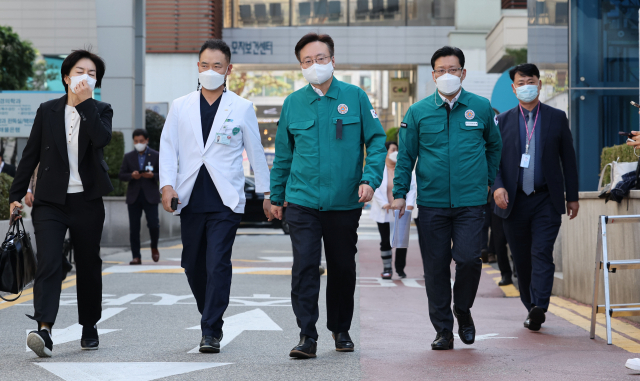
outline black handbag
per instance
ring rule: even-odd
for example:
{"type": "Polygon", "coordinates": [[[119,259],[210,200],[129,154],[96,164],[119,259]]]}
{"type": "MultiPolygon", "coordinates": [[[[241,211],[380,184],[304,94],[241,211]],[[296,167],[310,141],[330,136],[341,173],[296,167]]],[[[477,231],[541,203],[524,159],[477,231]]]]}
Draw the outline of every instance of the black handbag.
{"type": "Polygon", "coordinates": [[[0,291],[8,292],[19,295],[13,299],[6,299],[0,295],[0,298],[8,302],[16,301],[21,295],[23,290],[35,277],[37,265],[37,261],[32,247],[30,234],[25,229],[21,218],[12,222],[3,242],[0,248],[0,291]]]}

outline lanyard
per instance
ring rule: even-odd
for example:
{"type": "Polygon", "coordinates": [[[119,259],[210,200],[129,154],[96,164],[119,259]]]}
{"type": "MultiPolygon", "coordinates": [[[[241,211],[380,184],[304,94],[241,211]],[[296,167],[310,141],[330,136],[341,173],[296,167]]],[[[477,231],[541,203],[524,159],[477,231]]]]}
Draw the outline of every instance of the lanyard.
{"type": "Polygon", "coordinates": [[[521,105],[519,105],[520,110],[522,115],[525,122],[526,133],[527,135],[526,149],[525,153],[528,154],[529,146],[530,146],[530,142],[533,136],[537,122],[537,121],[539,114],[540,108],[540,104],[539,102],[537,112],[533,127],[531,132],[529,135],[528,125],[527,121],[524,115],[521,105]]]}

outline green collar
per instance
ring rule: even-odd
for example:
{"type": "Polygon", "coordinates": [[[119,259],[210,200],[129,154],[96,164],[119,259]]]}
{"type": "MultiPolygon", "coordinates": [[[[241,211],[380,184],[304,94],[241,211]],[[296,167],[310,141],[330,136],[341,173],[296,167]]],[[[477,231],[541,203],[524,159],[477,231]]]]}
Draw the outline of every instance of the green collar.
{"type": "MultiPolygon", "coordinates": [[[[325,95],[326,96],[333,99],[337,99],[339,95],[340,89],[340,82],[334,76],[332,82],[329,89],[325,95]]],[[[311,84],[308,83],[306,91],[308,98],[310,104],[318,100],[318,95],[313,88],[311,84]]]]}
{"type": "MultiPolygon", "coordinates": [[[[470,101],[471,93],[467,92],[463,87],[461,90],[460,97],[459,95],[458,99],[454,105],[454,109],[458,103],[464,106],[468,106],[470,101]]],[[[442,99],[437,89],[434,93],[434,100],[438,102],[433,104],[439,104],[437,108],[442,107],[444,107],[445,102],[442,99]],[[442,104],[438,103],[442,102],[442,104]]]]}

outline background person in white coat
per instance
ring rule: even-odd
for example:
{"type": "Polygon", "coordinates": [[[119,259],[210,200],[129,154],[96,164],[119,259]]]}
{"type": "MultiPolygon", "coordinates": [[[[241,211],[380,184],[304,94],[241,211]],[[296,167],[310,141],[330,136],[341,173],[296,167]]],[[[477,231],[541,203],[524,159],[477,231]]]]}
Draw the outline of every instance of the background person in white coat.
{"type": "Polygon", "coordinates": [[[264,212],[270,220],[269,181],[269,171],[260,137],[257,119],[252,103],[227,90],[224,79],[232,70],[230,49],[222,40],[207,40],[200,50],[198,66],[200,91],[195,91],[174,101],[163,129],[160,147],[160,184],[164,209],[180,216],[183,248],[181,265],[184,269],[201,315],[202,338],[199,352],[219,353],[222,336],[223,314],[228,306],[232,272],[231,255],[236,233],[245,205],[243,161],[242,153],[245,148],[250,162],[255,172],[256,192],[265,193],[264,212]],[[180,200],[177,210],[172,209],[171,202],[174,197],[180,200]]]}
{"type": "MultiPolygon", "coordinates": [[[[371,203],[370,217],[377,223],[381,238],[380,248],[383,265],[383,270],[381,274],[382,279],[392,279],[392,271],[391,223],[394,218],[394,211],[389,209],[393,199],[392,192],[395,167],[397,159],[398,146],[396,142],[389,141],[385,143],[387,149],[387,153],[381,186],[374,192],[374,196],[371,203]]],[[[402,278],[406,277],[404,270],[406,263],[407,248],[396,248],[396,256],[395,265],[397,274],[402,278]]],[[[414,207],[416,195],[415,177],[412,181],[410,190],[407,196],[407,210],[411,211],[414,207]]]]}

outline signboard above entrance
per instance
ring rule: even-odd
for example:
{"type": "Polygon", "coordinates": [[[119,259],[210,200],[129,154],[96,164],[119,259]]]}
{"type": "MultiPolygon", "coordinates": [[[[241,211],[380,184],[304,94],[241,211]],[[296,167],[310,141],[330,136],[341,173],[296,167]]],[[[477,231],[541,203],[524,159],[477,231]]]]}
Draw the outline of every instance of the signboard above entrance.
{"type": "Polygon", "coordinates": [[[410,85],[409,78],[390,78],[389,89],[389,102],[410,102],[410,85]]]}
{"type": "Polygon", "coordinates": [[[65,92],[33,91],[0,91],[0,137],[29,137],[37,111],[41,103],[64,96],[65,92]]]}

